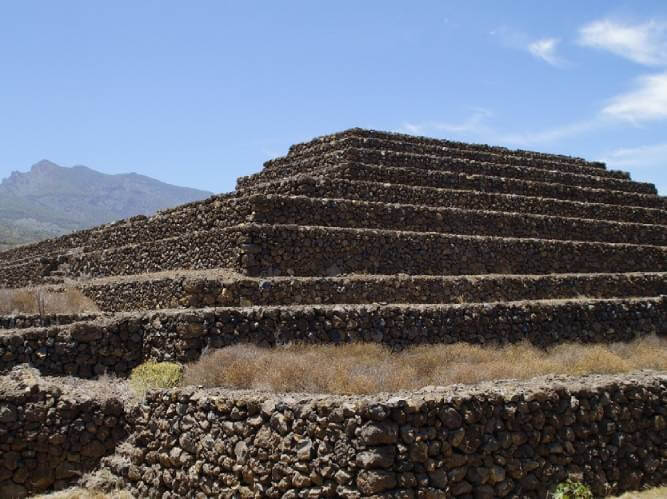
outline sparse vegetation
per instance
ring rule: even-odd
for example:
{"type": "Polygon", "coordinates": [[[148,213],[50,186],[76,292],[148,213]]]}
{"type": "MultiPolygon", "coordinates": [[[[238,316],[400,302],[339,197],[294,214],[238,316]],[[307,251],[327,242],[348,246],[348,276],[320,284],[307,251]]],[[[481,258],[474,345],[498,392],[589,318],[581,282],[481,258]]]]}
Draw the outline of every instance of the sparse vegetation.
{"type": "Polygon", "coordinates": [[[85,296],[78,289],[70,288],[59,291],[37,288],[22,288],[20,289],[0,289],[0,314],[20,313],[25,314],[73,314],[86,312],[99,311],[94,302],[85,296]]]}
{"type": "Polygon", "coordinates": [[[547,374],[560,374],[621,373],[641,369],[667,369],[667,340],[653,336],[626,343],[603,345],[562,344],[545,351],[526,343],[506,346],[483,346],[461,343],[450,345],[424,345],[395,354],[387,348],[377,344],[317,345],[295,345],[269,349],[244,344],[213,351],[185,368],[182,384],[247,389],[262,389],[283,392],[306,392],[360,394],[418,389],[428,385],[447,385],[455,383],[475,383],[488,380],[505,379],[524,379],[547,374]]]}
{"type": "Polygon", "coordinates": [[[639,492],[628,492],[618,497],[618,499],[663,499],[667,497],[667,487],[659,487],[639,492]]]}
{"type": "Polygon", "coordinates": [[[557,486],[552,494],[553,499],[592,499],[593,495],[589,487],[583,483],[568,479],[568,480],[557,485],[557,486]]]}
{"type": "Polygon", "coordinates": [[[147,390],[162,388],[172,388],[179,385],[183,376],[183,368],[181,364],[170,362],[160,362],[148,361],[133,369],[131,373],[129,382],[132,389],[141,397],[147,390]]]}

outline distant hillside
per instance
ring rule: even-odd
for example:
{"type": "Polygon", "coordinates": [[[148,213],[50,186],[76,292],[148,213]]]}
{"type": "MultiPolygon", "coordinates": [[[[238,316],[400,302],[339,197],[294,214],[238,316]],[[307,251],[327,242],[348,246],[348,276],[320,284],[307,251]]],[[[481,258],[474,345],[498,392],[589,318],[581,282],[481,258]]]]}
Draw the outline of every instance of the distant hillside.
{"type": "Polygon", "coordinates": [[[36,164],[26,173],[14,172],[0,183],[0,250],[16,245],[64,234],[72,231],[121,219],[140,214],[148,215],[162,209],[205,198],[213,194],[206,191],[175,186],[136,173],[112,175],[104,174],[84,166],[62,167],[49,161],[43,160],[36,164]]]}

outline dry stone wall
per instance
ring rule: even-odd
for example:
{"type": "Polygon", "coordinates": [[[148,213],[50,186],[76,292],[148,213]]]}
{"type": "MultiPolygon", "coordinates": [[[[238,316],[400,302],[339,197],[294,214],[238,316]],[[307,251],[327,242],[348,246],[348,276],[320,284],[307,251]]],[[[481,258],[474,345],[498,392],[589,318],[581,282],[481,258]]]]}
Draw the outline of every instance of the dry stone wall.
{"type": "Polygon", "coordinates": [[[253,211],[245,198],[236,198],[231,195],[221,195],[195,205],[186,205],[178,209],[173,209],[151,217],[135,217],[124,223],[120,223],[80,232],[28,246],[20,247],[3,254],[4,265],[26,262],[38,258],[42,261],[50,257],[57,261],[60,255],[94,252],[101,249],[118,247],[180,236],[188,233],[232,226],[245,222],[253,211]]]}
{"type": "MultiPolygon", "coordinates": [[[[135,274],[146,272],[157,272],[166,270],[216,268],[223,267],[233,268],[238,266],[239,242],[240,232],[238,228],[231,228],[187,233],[178,237],[174,237],[80,254],[66,255],[59,259],[67,269],[67,276],[74,278],[81,277],[85,278],[135,274]]],[[[52,268],[34,260],[27,263],[3,268],[0,277],[0,287],[22,287],[42,282],[52,268]]]]}
{"type": "Polygon", "coordinates": [[[274,194],[301,195],[316,198],[350,199],[363,201],[368,200],[387,203],[411,204],[438,207],[452,207],[466,209],[533,214],[588,219],[667,225],[667,211],[649,208],[604,204],[596,202],[591,203],[508,194],[404,185],[321,177],[306,175],[299,175],[288,179],[284,179],[254,187],[251,192],[274,194]]]}
{"type": "MultiPolygon", "coordinates": [[[[65,258],[68,275],[72,277],[100,277],[184,269],[230,268],[253,275],[280,274],[317,275],[355,272],[385,274],[404,272],[410,274],[441,274],[445,275],[498,273],[537,274],[559,272],[626,272],[666,270],[667,255],[665,247],[531,239],[501,238],[430,233],[283,225],[244,224],[235,227],[190,233],[182,236],[76,255],[70,255],[65,258]]],[[[45,274],[44,265],[36,261],[4,268],[1,285],[19,287],[39,283],[45,274]]],[[[275,211],[269,206],[272,218],[275,211]]]]}
{"type": "MultiPolygon", "coordinates": [[[[252,392],[188,388],[150,392],[141,404],[131,404],[118,388],[94,382],[47,379],[24,367],[0,378],[0,492],[3,497],[23,497],[52,488],[64,488],[101,463],[101,469],[114,475],[105,485],[127,489],[139,497],[155,498],[260,496],[265,497],[445,497],[473,495],[477,497],[542,497],[559,482],[571,476],[589,483],[597,497],[664,483],[666,468],[662,450],[667,439],[666,376],[648,371],[625,376],[547,377],[524,382],[502,381],[471,386],[429,387],[417,392],[367,396],[348,396],[252,392]]],[[[85,482],[104,486],[98,478],[85,482]]]]}
{"type": "Polygon", "coordinates": [[[391,274],[403,272],[409,274],[457,275],[498,273],[503,274],[537,274],[577,272],[626,272],[667,270],[667,248],[663,247],[547,240],[460,236],[445,234],[293,226],[259,225],[249,224],[243,230],[245,238],[240,267],[250,275],[312,275],[352,273],[391,274]]]}
{"type": "MultiPolygon", "coordinates": [[[[368,181],[396,184],[489,192],[560,199],[583,202],[590,202],[656,208],[664,210],[667,206],[665,199],[654,195],[576,186],[566,184],[542,182],[501,177],[436,171],[373,165],[352,162],[344,163],[340,162],[337,166],[320,168],[304,171],[295,168],[291,176],[304,173],[322,177],[344,178],[349,180],[368,181]]],[[[290,177],[269,171],[260,173],[249,177],[241,177],[237,184],[239,189],[251,189],[271,181],[290,177]]]]}
{"type": "Polygon", "coordinates": [[[253,207],[252,221],[258,223],[361,228],[371,228],[423,232],[440,232],[444,233],[567,240],[595,241],[667,246],[667,226],[626,223],[509,213],[494,211],[463,210],[456,208],[439,208],[414,205],[389,205],[385,203],[347,200],[343,199],[320,199],[275,195],[255,196],[247,200],[253,207]]]}
{"type": "Polygon", "coordinates": [[[82,284],[79,289],[103,310],[113,312],[191,307],[196,308],[211,306],[259,306],[314,304],[431,303],[475,303],[540,299],[637,297],[667,295],[667,280],[664,273],[639,273],[635,274],[570,274],[531,276],[455,276],[451,277],[431,276],[366,276],[323,278],[226,278],[178,275],[173,277],[163,276],[137,280],[123,279],[82,284]]]}
{"type": "Polygon", "coordinates": [[[667,438],[666,407],[667,379],[659,374],[645,373],[625,377],[603,376],[540,379],[525,383],[499,382],[472,387],[435,388],[418,393],[359,397],[288,395],[188,389],[150,393],[145,403],[133,412],[134,428],[124,460],[105,460],[105,466],[121,477],[137,496],[154,498],[207,497],[473,497],[545,497],[547,492],[569,476],[578,476],[591,486],[597,497],[664,483],[667,468],[663,450],[667,438]]]}
{"type": "Polygon", "coordinates": [[[542,348],[565,342],[604,343],[626,341],[645,335],[667,336],[667,296],[653,298],[596,300],[559,300],[482,304],[444,305],[333,305],[278,307],[204,308],[190,310],[153,311],[142,314],[120,314],[108,319],[47,328],[7,330],[0,333],[0,372],[9,370],[19,364],[27,363],[48,375],[68,374],[89,378],[108,373],[124,376],[144,360],[171,360],[186,362],[195,361],[205,349],[223,347],[239,343],[249,343],[268,347],[296,342],[307,343],[378,342],[397,350],[419,344],[467,342],[482,344],[508,344],[527,340],[542,348]]]}
{"type": "Polygon", "coordinates": [[[100,314],[92,313],[84,313],[80,314],[47,314],[43,315],[37,314],[16,314],[0,316],[0,329],[17,329],[54,326],[70,324],[74,322],[83,321],[89,321],[98,318],[100,314]]]}
{"type": "Polygon", "coordinates": [[[354,128],[341,132],[319,137],[306,142],[292,145],[289,149],[289,156],[310,153],[313,149],[328,143],[334,143],[346,138],[355,137],[365,139],[373,139],[398,143],[408,145],[417,147],[428,146],[442,147],[477,153],[490,153],[538,161],[546,160],[566,164],[595,168],[605,172],[606,168],[605,164],[565,155],[545,153],[521,150],[511,150],[503,147],[475,144],[403,134],[368,129],[354,128]]]}
{"type": "Polygon", "coordinates": [[[379,165],[391,167],[441,171],[474,175],[480,175],[565,184],[575,186],[650,194],[657,194],[656,187],[652,184],[587,174],[580,171],[576,173],[537,169],[515,165],[491,163],[423,153],[411,153],[350,147],[326,154],[319,154],[305,158],[293,159],[289,157],[270,163],[269,167],[262,174],[270,176],[276,175],[289,176],[302,171],[306,171],[322,167],[322,161],[331,164],[330,157],[337,158],[339,162],[350,162],[358,164],[379,165]]]}
{"type": "Polygon", "coordinates": [[[33,366],[45,375],[70,375],[82,378],[91,378],[106,374],[125,376],[144,359],[143,352],[144,328],[140,316],[128,316],[105,320],[85,322],[77,322],[70,325],[0,331],[0,372],[4,372],[24,363],[33,366]]]}
{"type": "Polygon", "coordinates": [[[61,489],[76,483],[83,473],[90,471],[98,465],[101,458],[114,452],[118,444],[127,438],[128,424],[121,394],[102,392],[90,383],[80,380],[75,383],[41,379],[29,369],[17,369],[9,375],[0,377],[0,498],[21,498],[53,489],[61,489]]]}
{"type": "Polygon", "coordinates": [[[531,157],[506,151],[504,154],[466,149],[451,148],[446,146],[387,139],[379,137],[361,137],[349,135],[341,139],[312,146],[299,153],[292,151],[286,156],[270,160],[264,163],[264,168],[269,169],[278,168],[291,161],[308,159],[317,156],[323,156],[333,152],[351,148],[404,153],[423,154],[462,160],[473,160],[501,165],[528,167],[541,170],[565,172],[595,176],[629,180],[630,176],[627,172],[602,169],[598,163],[594,166],[585,164],[560,161],[556,159],[547,159],[531,157]]]}

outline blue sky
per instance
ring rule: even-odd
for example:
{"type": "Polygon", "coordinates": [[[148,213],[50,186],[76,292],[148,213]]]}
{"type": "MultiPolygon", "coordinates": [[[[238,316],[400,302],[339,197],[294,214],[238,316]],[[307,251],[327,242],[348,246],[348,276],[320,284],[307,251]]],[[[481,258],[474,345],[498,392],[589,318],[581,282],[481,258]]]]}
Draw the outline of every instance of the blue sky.
{"type": "Polygon", "coordinates": [[[136,171],[172,183],[222,192],[233,189],[236,177],[258,171],[266,159],[286,153],[289,144],[354,126],[360,126],[575,155],[607,161],[611,168],[629,170],[635,179],[652,181],[667,195],[667,2],[659,1],[377,1],[150,1],[0,1],[0,179],[45,157],[65,166],[84,164],[108,173],[136,171]]]}

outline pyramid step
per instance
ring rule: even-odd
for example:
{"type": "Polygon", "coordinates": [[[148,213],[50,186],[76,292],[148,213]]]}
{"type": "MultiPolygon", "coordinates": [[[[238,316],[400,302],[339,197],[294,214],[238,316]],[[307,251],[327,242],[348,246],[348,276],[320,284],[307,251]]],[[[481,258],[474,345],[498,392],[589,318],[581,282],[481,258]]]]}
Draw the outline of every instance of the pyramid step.
{"type": "Polygon", "coordinates": [[[483,304],[441,305],[329,305],[228,308],[149,313],[147,319],[158,318],[159,329],[154,335],[149,321],[144,332],[145,356],[161,361],[167,352],[173,358],[187,361],[194,360],[205,347],[217,348],[240,342],[246,342],[268,346],[298,342],[311,343],[333,343],[365,341],[383,343],[395,348],[404,348],[419,344],[467,342],[472,343],[514,343],[526,340],[543,348],[565,342],[602,343],[626,341],[650,334],[667,335],[667,298],[650,298],[595,300],[596,299],[530,301],[483,304]],[[196,338],[178,336],[184,322],[203,326],[205,334],[196,338]]]}
{"type": "Polygon", "coordinates": [[[268,179],[283,177],[310,171],[337,162],[347,162],[381,166],[441,171],[471,175],[481,175],[564,184],[570,186],[579,186],[648,194],[657,194],[654,184],[631,181],[627,179],[612,178],[579,173],[562,172],[557,170],[546,170],[513,165],[492,163],[473,160],[465,160],[421,154],[356,148],[347,148],[330,153],[302,159],[286,158],[272,162],[260,175],[268,179]]]}
{"type": "Polygon", "coordinates": [[[318,137],[310,141],[290,146],[289,155],[305,154],[311,148],[320,146],[327,143],[334,142],[350,137],[388,140],[407,143],[418,146],[429,145],[473,151],[488,152],[504,155],[518,156],[524,158],[543,159],[591,167],[603,170],[605,169],[604,163],[587,161],[582,158],[563,155],[521,150],[512,150],[507,148],[482,144],[473,144],[440,139],[366,129],[354,128],[342,132],[318,137]]]}
{"type": "MultiPolygon", "coordinates": [[[[183,269],[203,269],[230,268],[252,275],[294,275],[313,276],[349,273],[390,274],[398,273],[436,275],[489,274],[601,273],[606,272],[654,272],[667,270],[667,247],[591,242],[574,242],[538,239],[525,239],[366,229],[354,229],[284,225],[243,224],[235,227],[190,233],[177,237],[80,254],[67,256],[69,278],[89,278],[183,269]]],[[[45,282],[39,261],[5,268],[0,276],[0,287],[23,287],[45,282]]]]}
{"type": "MultiPolygon", "coordinates": [[[[313,176],[406,185],[510,194],[576,201],[663,209],[667,209],[667,199],[659,196],[618,191],[569,186],[564,184],[529,181],[479,175],[469,175],[404,168],[386,167],[352,163],[347,163],[336,166],[313,170],[308,174],[313,176]]],[[[238,190],[244,192],[261,186],[268,178],[257,176],[243,177],[238,180],[238,190]]]]}
{"type": "Polygon", "coordinates": [[[339,140],[317,144],[299,153],[293,152],[283,157],[268,161],[263,164],[266,169],[271,169],[281,165],[288,161],[303,160],[320,156],[348,148],[354,148],[402,153],[423,154],[458,160],[472,160],[490,163],[524,167],[544,170],[565,172],[628,180],[630,179],[629,173],[622,171],[607,170],[598,166],[591,166],[548,159],[522,156],[508,151],[503,154],[485,151],[455,148],[440,145],[418,144],[397,140],[392,140],[374,137],[345,136],[339,140]]]}
{"type": "Polygon", "coordinates": [[[667,225],[667,211],[649,208],[581,202],[548,198],[464,190],[458,190],[352,180],[304,175],[297,176],[264,184],[248,189],[241,190],[240,194],[258,193],[296,195],[301,195],[317,198],[332,198],[441,207],[448,207],[489,211],[500,211],[574,218],[581,218],[647,224],[667,225]]]}
{"type": "Polygon", "coordinates": [[[459,234],[586,241],[592,241],[667,246],[667,226],[637,224],[503,212],[471,210],[456,208],[443,208],[338,199],[319,199],[302,196],[264,195],[253,195],[247,200],[253,207],[253,219],[255,223],[386,229],[422,232],[436,232],[459,234]]]}
{"type": "Polygon", "coordinates": [[[0,269],[22,263],[27,263],[36,258],[52,259],[70,252],[86,252],[95,251],[100,248],[109,248],[178,236],[188,231],[200,231],[237,225],[250,219],[253,207],[244,199],[226,195],[212,197],[203,202],[185,205],[148,217],[144,217],[138,220],[129,220],[88,230],[79,231],[73,234],[23,247],[19,251],[0,253],[0,269]]]}
{"type": "Polygon", "coordinates": [[[444,305],[335,305],[216,308],[153,311],[136,314],[117,314],[104,320],[47,328],[8,330],[0,334],[0,373],[27,362],[45,374],[63,374],[91,377],[106,371],[125,376],[131,368],[146,360],[194,361],[207,349],[223,347],[238,343],[248,343],[266,346],[294,343],[322,344],[365,341],[385,344],[395,349],[425,344],[466,342],[476,344],[504,344],[528,341],[540,347],[549,347],[563,342],[602,343],[627,341],[651,334],[667,335],[667,297],[610,299],[544,300],[478,304],[444,305]],[[77,359],[73,363],[62,359],[77,359]]]}
{"type": "Polygon", "coordinates": [[[667,247],[604,243],[559,241],[555,240],[506,238],[486,236],[465,236],[435,233],[405,232],[388,230],[248,224],[243,226],[244,244],[241,249],[240,268],[249,275],[292,275],[311,276],[355,273],[384,274],[399,273],[437,275],[487,274],[543,274],[552,273],[651,272],[667,270],[667,247]]]}
{"type": "MultiPolygon", "coordinates": [[[[237,264],[239,249],[242,237],[241,226],[213,230],[186,232],[177,236],[85,252],[61,255],[68,266],[68,279],[83,279],[182,269],[207,269],[233,267],[237,264]]],[[[39,259],[33,259],[24,263],[3,267],[0,273],[0,288],[15,288],[41,284],[45,282],[43,266],[39,259]]]]}
{"type": "Polygon", "coordinates": [[[617,298],[667,295],[667,273],[583,274],[448,276],[368,275],[354,275],[342,277],[293,277],[253,278],[230,274],[227,270],[215,271],[169,272],[93,280],[79,285],[81,292],[96,303],[101,310],[114,312],[185,307],[225,306],[229,307],[318,304],[370,304],[377,303],[451,304],[552,299],[591,298],[617,298]]]}

